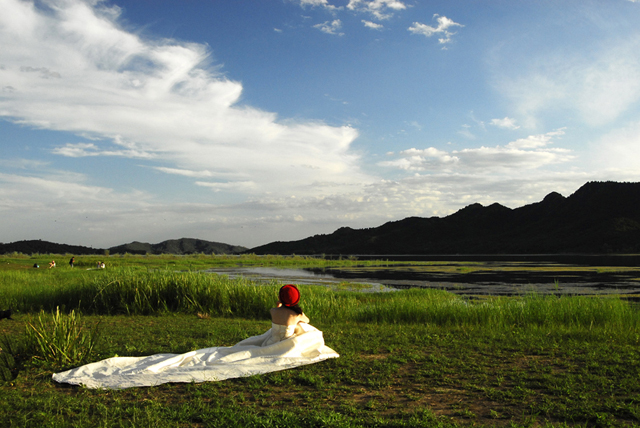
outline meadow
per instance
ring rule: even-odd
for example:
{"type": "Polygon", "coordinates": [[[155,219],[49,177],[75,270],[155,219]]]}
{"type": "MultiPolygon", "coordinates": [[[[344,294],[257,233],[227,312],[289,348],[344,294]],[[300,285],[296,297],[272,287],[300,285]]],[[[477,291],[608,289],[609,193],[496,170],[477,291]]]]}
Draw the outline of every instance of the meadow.
{"type": "MultiPolygon", "coordinates": [[[[510,297],[465,298],[442,290],[413,289],[387,293],[365,293],[301,284],[302,305],[312,324],[324,332],[326,344],[341,354],[340,358],[285,371],[227,381],[196,384],[172,384],[119,391],[95,390],[53,383],[51,373],[113,356],[140,356],[164,352],[179,353],[211,346],[230,346],[244,338],[265,332],[270,326],[268,310],[274,305],[280,283],[254,283],[246,279],[201,273],[205,269],[222,266],[357,266],[358,260],[328,260],[304,257],[246,256],[82,256],[73,269],[66,264],[70,255],[12,255],[0,256],[0,309],[13,308],[13,320],[0,320],[0,426],[200,426],[405,427],[510,426],[599,427],[640,426],[640,312],[635,304],[615,296],[592,297],[527,294],[510,297]],[[107,269],[95,269],[98,260],[105,260],[107,269]],[[59,263],[55,269],[45,269],[53,258],[59,263]]],[[[387,261],[368,261],[372,264],[389,265],[387,261]]]]}

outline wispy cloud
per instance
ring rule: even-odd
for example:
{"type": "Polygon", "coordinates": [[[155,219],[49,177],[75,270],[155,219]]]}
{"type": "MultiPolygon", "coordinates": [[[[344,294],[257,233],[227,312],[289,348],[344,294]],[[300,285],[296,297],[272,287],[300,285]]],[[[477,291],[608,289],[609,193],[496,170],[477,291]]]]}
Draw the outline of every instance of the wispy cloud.
{"type": "Polygon", "coordinates": [[[365,27],[376,30],[380,30],[384,28],[385,27],[381,24],[380,24],[365,20],[360,21],[363,23],[365,27]]]}
{"type": "Polygon", "coordinates": [[[519,57],[511,51],[502,56],[498,53],[498,60],[493,63],[495,86],[513,105],[514,109],[522,119],[523,124],[528,127],[536,126],[543,114],[556,114],[559,110],[573,114],[587,126],[600,126],[613,122],[632,106],[640,100],[640,59],[636,53],[640,48],[640,35],[636,34],[623,38],[617,38],[598,43],[589,50],[589,54],[552,49],[533,55],[519,57]],[[513,67],[514,63],[526,63],[527,67],[513,67]]]}
{"type": "Polygon", "coordinates": [[[256,188],[256,183],[250,181],[240,182],[242,181],[228,182],[207,182],[197,181],[196,183],[198,186],[207,187],[217,192],[222,190],[229,191],[233,191],[246,192],[256,188]]]}
{"type": "Polygon", "coordinates": [[[514,130],[520,128],[520,126],[516,125],[516,120],[512,118],[506,117],[502,119],[492,119],[490,123],[492,125],[501,128],[514,130]]]}
{"type": "Polygon", "coordinates": [[[611,171],[624,172],[640,179],[640,120],[636,120],[621,128],[610,131],[593,141],[589,145],[590,161],[592,168],[605,168],[611,171]]]}
{"type": "Polygon", "coordinates": [[[472,148],[459,150],[445,151],[432,147],[425,149],[419,149],[413,148],[399,152],[394,160],[379,162],[381,166],[398,168],[409,171],[471,171],[479,169],[495,170],[509,170],[536,169],[555,164],[569,161],[573,159],[570,149],[554,148],[545,147],[552,143],[554,137],[559,137],[565,133],[562,129],[544,134],[536,135],[514,141],[502,146],[472,148]]]}
{"type": "Polygon", "coordinates": [[[468,139],[474,140],[476,137],[470,130],[471,126],[467,124],[463,124],[465,125],[462,125],[462,129],[457,133],[468,139]]]}
{"type": "Polygon", "coordinates": [[[383,20],[391,18],[395,12],[406,9],[407,8],[406,4],[401,1],[395,0],[350,0],[347,5],[347,9],[358,12],[362,12],[370,14],[379,20],[383,20]]]}
{"type": "MultiPolygon", "coordinates": [[[[438,23],[437,27],[433,27],[422,23],[416,22],[408,29],[410,32],[428,37],[435,35],[442,36],[438,39],[439,43],[445,45],[451,42],[451,37],[456,33],[449,30],[455,27],[464,27],[464,25],[457,23],[447,17],[436,14],[434,16],[438,23]]],[[[446,47],[442,46],[444,50],[446,47]]]]}
{"type": "Polygon", "coordinates": [[[342,23],[341,20],[337,19],[332,21],[327,21],[323,23],[314,25],[314,28],[316,28],[323,32],[328,34],[341,36],[345,34],[339,31],[342,27],[342,23]]]}
{"type": "MultiPolygon", "coordinates": [[[[80,157],[103,156],[113,156],[129,158],[149,159],[158,158],[156,154],[143,150],[139,150],[134,147],[123,149],[117,149],[117,150],[102,148],[93,143],[67,143],[66,145],[54,148],[51,153],[62,156],[80,158],[80,157]]],[[[117,142],[120,138],[114,137],[113,141],[117,142]]]]}
{"type": "Polygon", "coordinates": [[[331,5],[328,1],[329,0],[299,0],[301,7],[320,7],[328,10],[333,12],[339,10],[343,9],[343,7],[336,7],[335,5],[331,5]]]}
{"type": "MultiPolygon", "coordinates": [[[[224,77],[212,63],[207,47],[200,44],[148,39],[124,30],[118,22],[119,8],[77,0],[53,3],[50,10],[41,10],[32,3],[15,0],[3,0],[3,11],[1,15],[0,52],[0,82],[13,90],[4,92],[0,100],[0,116],[36,128],[67,131],[92,138],[91,142],[68,143],[52,150],[55,154],[68,157],[115,156],[160,162],[174,172],[178,170],[208,171],[217,176],[233,171],[241,174],[243,183],[250,181],[257,184],[251,187],[228,184],[226,188],[251,194],[308,192],[311,184],[321,180],[342,186],[369,182],[373,179],[360,171],[358,156],[350,151],[350,145],[359,133],[349,126],[336,127],[313,121],[294,120],[279,122],[275,114],[238,104],[243,85],[224,77]]],[[[324,30],[335,33],[341,24],[337,19],[324,30]]]]}
{"type": "Polygon", "coordinates": [[[190,177],[203,178],[216,177],[217,175],[210,171],[206,170],[202,170],[196,171],[183,169],[163,167],[154,167],[154,169],[168,174],[180,175],[181,176],[190,177]]]}

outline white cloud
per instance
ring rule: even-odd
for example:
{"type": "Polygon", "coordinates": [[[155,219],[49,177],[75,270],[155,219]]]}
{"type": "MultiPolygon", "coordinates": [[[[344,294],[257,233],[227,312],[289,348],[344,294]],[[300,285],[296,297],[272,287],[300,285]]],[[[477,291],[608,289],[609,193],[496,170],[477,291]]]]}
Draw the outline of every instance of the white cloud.
{"type": "Polygon", "coordinates": [[[509,143],[505,146],[509,148],[524,149],[535,149],[546,146],[552,143],[552,139],[555,137],[561,137],[565,133],[564,129],[558,129],[558,130],[542,134],[530,136],[509,143]]]}
{"type": "MultiPolygon", "coordinates": [[[[602,136],[590,143],[590,151],[592,168],[603,169],[607,169],[618,174],[624,172],[640,179],[640,121],[636,121],[621,128],[613,130],[602,136]]],[[[629,181],[627,177],[624,181],[629,181]]]]}
{"type": "Polygon", "coordinates": [[[33,169],[40,169],[49,165],[51,163],[45,161],[30,159],[5,159],[0,159],[0,166],[9,169],[16,169],[20,170],[33,169]]]}
{"type": "MultiPolygon", "coordinates": [[[[41,239],[74,244],[107,247],[135,240],[154,243],[170,238],[193,237],[248,246],[255,246],[278,240],[301,239],[316,233],[329,233],[345,225],[357,228],[378,226],[387,221],[412,216],[445,216],[471,203],[479,202],[486,205],[496,202],[512,207],[539,201],[552,190],[568,195],[589,179],[598,179],[597,175],[579,173],[564,169],[560,172],[544,170],[523,170],[501,174],[489,168],[449,172],[419,173],[396,180],[383,180],[361,186],[353,186],[351,190],[328,195],[307,194],[300,197],[287,197],[280,195],[262,195],[241,203],[230,205],[203,203],[168,203],[160,201],[152,195],[138,191],[122,193],[109,188],[84,184],[90,178],[79,175],[68,176],[45,172],[41,177],[0,174],[0,210],[3,214],[3,239],[7,242],[24,239],[41,239]]],[[[443,162],[456,162],[449,153],[432,148],[423,150],[409,149],[402,155],[433,156],[443,162]]]]}
{"type": "MultiPolygon", "coordinates": [[[[279,121],[275,114],[238,104],[242,89],[241,84],[227,79],[212,66],[206,46],[169,40],[149,40],[125,30],[117,23],[119,8],[79,0],[51,1],[46,12],[32,3],[16,0],[0,0],[3,12],[0,16],[0,65],[0,81],[12,90],[3,92],[0,102],[0,115],[15,122],[43,129],[69,131],[90,138],[91,142],[70,143],[54,148],[53,153],[65,157],[115,156],[161,162],[167,169],[162,171],[173,174],[177,171],[209,171],[214,177],[230,177],[227,185],[215,184],[220,189],[228,188],[252,194],[308,192],[312,183],[323,181],[343,187],[369,182],[373,179],[359,170],[359,157],[350,151],[350,145],[359,133],[349,126],[336,127],[313,121],[279,121]],[[239,178],[240,186],[235,186],[232,172],[239,178]],[[254,182],[256,186],[243,186],[247,182],[254,182]]],[[[327,186],[313,189],[320,194],[336,190],[327,186]]],[[[329,24],[329,30],[334,31],[341,25],[339,20],[329,24]]]]}
{"type": "Polygon", "coordinates": [[[384,28],[384,26],[380,24],[365,20],[360,21],[365,25],[365,27],[376,30],[380,30],[384,28]]]}
{"type": "MultiPolygon", "coordinates": [[[[209,49],[204,45],[166,40],[151,40],[123,29],[118,22],[119,9],[98,1],[62,0],[35,2],[0,0],[0,87],[0,117],[29,126],[78,134],[53,149],[54,154],[65,157],[64,163],[105,162],[117,158],[135,159],[139,170],[184,177],[167,181],[169,187],[191,182],[195,194],[209,203],[184,203],[190,199],[133,190],[120,191],[94,177],[60,171],[42,171],[58,161],[0,159],[0,165],[14,173],[0,172],[0,210],[3,214],[3,240],[39,238],[60,242],[106,246],[137,240],[155,243],[168,238],[195,237],[250,246],[278,240],[300,239],[315,233],[329,233],[341,226],[370,227],[411,215],[444,216],[470,203],[500,203],[513,207],[537,201],[553,189],[567,195],[589,180],[633,177],[632,173],[615,175],[614,168],[639,171],[640,125],[634,124],[594,141],[594,151],[609,170],[581,173],[572,168],[573,151],[554,147],[563,131],[534,135],[497,146],[450,150],[413,148],[393,154],[380,165],[392,170],[395,180],[379,180],[361,171],[359,156],[350,149],[358,130],[306,120],[284,120],[271,113],[240,104],[242,85],[220,73],[211,62],[209,49]],[[48,5],[45,12],[35,5],[48,5]]],[[[504,127],[524,125],[523,119],[557,103],[592,115],[611,107],[616,116],[635,101],[637,62],[630,44],[615,48],[633,58],[616,54],[609,70],[606,53],[600,52],[596,63],[574,61],[566,70],[546,57],[528,64],[529,71],[507,75],[498,85],[514,102],[518,120],[496,119],[490,124],[504,127]],[[583,105],[569,103],[570,96],[594,98],[583,105]],[[624,93],[617,78],[623,79],[629,93],[624,93]],[[582,83],[571,82],[574,77],[582,77],[582,83]]],[[[407,7],[401,1],[349,1],[349,9],[383,19],[407,7]]],[[[414,24],[414,33],[439,37],[445,45],[460,25],[438,15],[436,27],[414,24]]],[[[299,3],[306,7],[336,8],[326,1],[306,0],[299,3]]],[[[117,185],[130,189],[146,188],[124,177],[117,185]]],[[[336,35],[341,29],[341,21],[322,24],[336,35]]],[[[471,116],[476,125],[485,125],[471,116]]]]}
{"type": "Polygon", "coordinates": [[[407,7],[402,1],[394,0],[350,0],[346,7],[353,11],[366,13],[370,14],[379,20],[383,20],[391,18],[395,12],[406,9],[407,7]]]}
{"type": "Polygon", "coordinates": [[[337,35],[341,36],[345,34],[338,31],[342,28],[342,22],[338,19],[331,21],[327,21],[323,23],[314,25],[314,27],[325,33],[333,35],[337,35]]]}
{"type": "Polygon", "coordinates": [[[500,128],[515,130],[520,128],[520,126],[516,125],[516,120],[512,118],[506,117],[502,119],[492,119],[490,123],[491,125],[496,126],[500,128]]]}
{"type": "Polygon", "coordinates": [[[438,39],[440,44],[447,44],[451,42],[451,37],[457,33],[449,31],[453,27],[464,27],[464,25],[455,22],[447,17],[434,14],[434,18],[436,18],[438,25],[436,28],[419,22],[414,22],[412,26],[408,30],[414,34],[419,34],[430,37],[436,34],[443,36],[438,39]]]}
{"type": "Polygon", "coordinates": [[[333,5],[332,5],[326,0],[299,0],[301,7],[319,7],[327,9],[331,11],[335,11],[340,10],[343,8],[341,7],[337,7],[333,5]]]}
{"type": "Polygon", "coordinates": [[[560,112],[572,114],[588,126],[599,126],[610,124],[640,101],[640,57],[636,54],[640,49],[640,36],[634,35],[619,39],[614,39],[589,47],[587,55],[577,50],[568,52],[560,48],[547,50],[538,54],[527,53],[527,57],[515,57],[510,51],[493,63],[495,87],[513,104],[515,110],[523,118],[526,127],[535,127],[543,114],[556,115],[560,112]],[[525,65],[520,67],[513,64],[525,65]]]}
{"type": "Polygon", "coordinates": [[[554,164],[568,162],[574,158],[569,150],[560,148],[545,148],[552,143],[553,138],[564,134],[563,129],[545,134],[537,135],[511,142],[503,146],[471,148],[448,152],[431,147],[423,150],[412,148],[398,153],[398,159],[380,162],[379,166],[392,167],[407,171],[466,172],[482,169],[493,172],[500,171],[517,171],[538,169],[554,164]]]}
{"type": "Polygon", "coordinates": [[[241,182],[243,181],[225,182],[207,182],[197,181],[196,183],[198,186],[207,187],[217,192],[222,190],[238,192],[245,192],[253,190],[257,187],[255,182],[249,181],[241,182]]]}
{"type": "MultiPolygon", "coordinates": [[[[114,156],[130,158],[151,159],[158,157],[156,155],[150,152],[131,148],[124,150],[108,150],[102,149],[97,145],[93,143],[68,143],[63,146],[57,147],[52,150],[52,153],[68,157],[74,157],[109,156],[114,156]]],[[[116,142],[120,139],[116,136],[113,141],[116,142]]]]}
{"type": "Polygon", "coordinates": [[[179,175],[189,177],[206,178],[210,177],[214,177],[217,175],[210,171],[206,170],[195,171],[182,169],[163,167],[153,167],[157,170],[169,174],[179,175]]]}

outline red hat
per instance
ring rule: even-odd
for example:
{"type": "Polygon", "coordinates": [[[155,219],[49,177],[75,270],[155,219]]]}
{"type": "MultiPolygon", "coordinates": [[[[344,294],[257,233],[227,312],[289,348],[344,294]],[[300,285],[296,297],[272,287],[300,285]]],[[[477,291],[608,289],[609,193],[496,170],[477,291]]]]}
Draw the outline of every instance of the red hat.
{"type": "Polygon", "coordinates": [[[300,293],[296,286],[291,284],[287,284],[282,287],[279,292],[279,301],[285,306],[294,306],[298,304],[300,300],[300,293]]]}

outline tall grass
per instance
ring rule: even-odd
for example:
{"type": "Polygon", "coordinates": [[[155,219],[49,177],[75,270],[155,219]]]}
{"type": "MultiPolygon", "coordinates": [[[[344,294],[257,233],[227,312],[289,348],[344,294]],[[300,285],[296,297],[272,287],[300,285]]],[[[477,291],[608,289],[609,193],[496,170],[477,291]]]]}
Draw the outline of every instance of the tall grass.
{"type": "Polygon", "coordinates": [[[15,338],[5,333],[0,338],[0,381],[13,381],[25,364],[31,362],[40,365],[44,364],[51,369],[57,370],[83,364],[90,361],[94,354],[94,350],[100,339],[100,332],[99,323],[92,325],[86,325],[81,321],[81,317],[72,310],[67,316],[58,309],[51,317],[41,311],[35,319],[31,317],[25,324],[25,331],[24,340],[14,340],[15,338]]]}
{"type": "Polygon", "coordinates": [[[36,319],[26,323],[26,352],[47,363],[51,363],[57,368],[78,365],[88,361],[92,355],[94,348],[98,342],[100,330],[97,326],[87,328],[81,323],[80,316],[72,310],[68,315],[61,314],[58,308],[50,319],[42,311],[36,319]]]}
{"type": "MultiPolygon", "coordinates": [[[[89,271],[72,275],[68,273],[47,271],[41,273],[11,272],[0,272],[0,306],[23,312],[53,311],[58,307],[68,311],[74,309],[91,314],[133,314],[146,315],[170,312],[206,313],[212,316],[266,319],[277,298],[279,282],[255,283],[246,279],[194,272],[177,272],[170,270],[152,271],[130,268],[118,268],[105,271],[89,271]]],[[[389,293],[362,293],[346,291],[333,291],[321,286],[300,285],[303,308],[313,321],[326,323],[352,321],[382,323],[415,323],[447,326],[464,325],[503,328],[526,326],[552,327],[557,326],[634,330],[640,328],[640,312],[629,303],[616,297],[563,296],[529,294],[517,297],[469,300],[445,291],[437,290],[412,289],[389,293]]]]}
{"type": "Polygon", "coordinates": [[[548,327],[560,325],[571,327],[605,327],[624,329],[636,329],[640,327],[640,312],[628,302],[616,297],[562,296],[537,294],[533,293],[515,297],[496,297],[483,300],[468,300],[455,295],[437,290],[414,290],[397,293],[389,293],[354,308],[354,319],[364,322],[413,323],[444,325],[460,325],[506,327],[530,325],[548,327]]]}
{"type": "Polygon", "coordinates": [[[218,316],[241,316],[251,318],[262,318],[274,303],[276,283],[265,286],[259,285],[241,278],[231,279],[225,276],[213,275],[191,272],[162,271],[141,273],[125,269],[117,273],[102,276],[87,284],[82,289],[79,305],[86,311],[97,313],[153,314],[164,312],[179,312],[194,313],[203,312],[218,316]]]}

